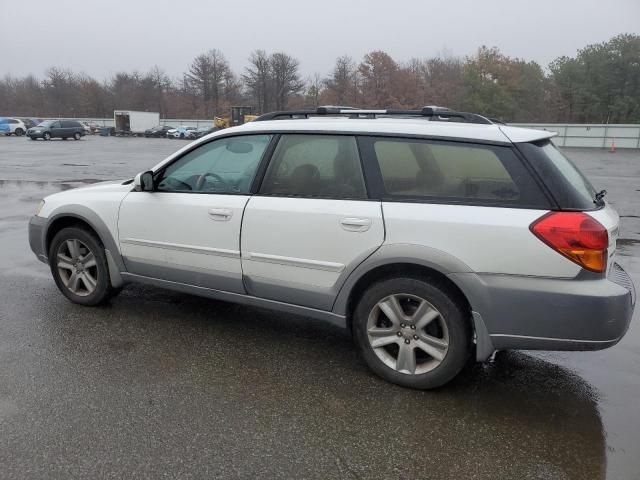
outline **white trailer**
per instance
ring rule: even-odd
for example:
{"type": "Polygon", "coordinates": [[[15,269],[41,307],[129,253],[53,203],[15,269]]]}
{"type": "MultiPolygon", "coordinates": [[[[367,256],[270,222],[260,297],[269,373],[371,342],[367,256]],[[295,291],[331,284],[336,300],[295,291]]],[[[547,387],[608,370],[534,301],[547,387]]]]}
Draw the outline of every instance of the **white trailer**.
{"type": "Polygon", "coordinates": [[[140,135],[144,134],[145,130],[152,128],[160,124],[160,115],[156,112],[146,112],[123,110],[114,110],[114,117],[115,131],[116,135],[140,135]]]}

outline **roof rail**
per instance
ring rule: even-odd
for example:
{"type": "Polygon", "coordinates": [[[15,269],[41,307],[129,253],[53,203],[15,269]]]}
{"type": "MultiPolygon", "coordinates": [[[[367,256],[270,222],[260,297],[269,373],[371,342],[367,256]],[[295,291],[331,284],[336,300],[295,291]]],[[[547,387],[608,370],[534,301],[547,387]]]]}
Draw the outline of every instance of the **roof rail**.
{"type": "Polygon", "coordinates": [[[485,124],[493,124],[491,120],[483,116],[473,113],[453,111],[447,108],[434,106],[428,106],[418,110],[386,109],[357,109],[350,107],[321,106],[314,110],[310,109],[304,110],[278,111],[263,114],[253,121],[281,120],[286,119],[305,119],[314,116],[344,116],[350,118],[363,118],[396,117],[404,118],[409,117],[423,117],[429,120],[436,121],[460,121],[468,123],[485,124]]]}

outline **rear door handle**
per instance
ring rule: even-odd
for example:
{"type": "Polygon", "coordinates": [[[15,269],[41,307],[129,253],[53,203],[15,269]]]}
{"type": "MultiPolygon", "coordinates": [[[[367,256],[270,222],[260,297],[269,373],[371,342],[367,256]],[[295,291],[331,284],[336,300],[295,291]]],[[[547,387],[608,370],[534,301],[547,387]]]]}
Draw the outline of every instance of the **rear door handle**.
{"type": "Polygon", "coordinates": [[[231,209],[219,208],[212,208],[207,211],[211,219],[217,221],[227,221],[231,219],[233,212],[231,209]]]}
{"type": "Polygon", "coordinates": [[[367,218],[348,217],[340,220],[340,223],[343,229],[348,231],[361,232],[367,231],[371,225],[371,220],[367,218]]]}

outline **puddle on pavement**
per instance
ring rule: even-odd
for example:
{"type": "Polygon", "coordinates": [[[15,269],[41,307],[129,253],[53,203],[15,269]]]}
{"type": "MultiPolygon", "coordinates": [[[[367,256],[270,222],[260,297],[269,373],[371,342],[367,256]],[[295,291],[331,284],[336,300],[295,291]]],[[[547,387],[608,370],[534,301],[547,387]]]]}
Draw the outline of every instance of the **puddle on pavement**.
{"type": "Polygon", "coordinates": [[[69,189],[102,181],[105,181],[100,179],[87,178],[85,179],[80,179],[56,181],[19,180],[7,179],[0,179],[0,190],[7,189],[29,190],[35,188],[43,190],[48,189],[68,190],[69,189]]]}

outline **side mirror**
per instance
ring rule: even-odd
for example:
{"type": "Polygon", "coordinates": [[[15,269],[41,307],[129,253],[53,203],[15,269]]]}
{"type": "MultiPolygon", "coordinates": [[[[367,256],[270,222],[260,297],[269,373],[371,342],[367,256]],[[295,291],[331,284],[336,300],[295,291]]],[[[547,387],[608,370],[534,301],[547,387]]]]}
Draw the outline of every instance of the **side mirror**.
{"type": "Polygon", "coordinates": [[[153,172],[151,171],[148,171],[137,174],[134,179],[134,190],[139,192],[146,191],[153,191],[154,187],[153,172]]]}

